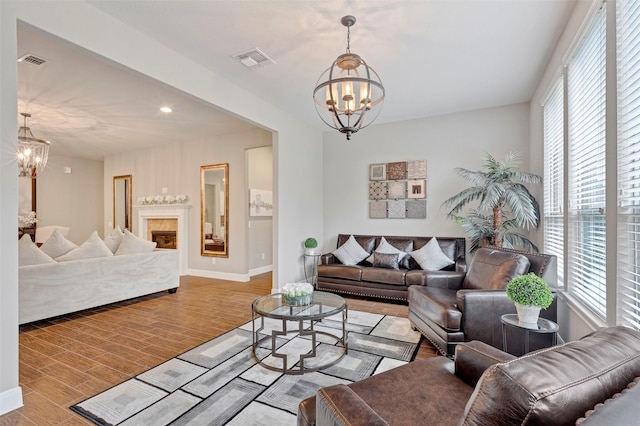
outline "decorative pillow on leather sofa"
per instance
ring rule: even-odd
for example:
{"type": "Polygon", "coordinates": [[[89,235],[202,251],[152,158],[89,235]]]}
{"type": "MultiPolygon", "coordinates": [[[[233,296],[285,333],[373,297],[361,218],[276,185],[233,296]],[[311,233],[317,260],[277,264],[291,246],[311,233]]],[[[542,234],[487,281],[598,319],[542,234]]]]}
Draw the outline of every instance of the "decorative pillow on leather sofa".
{"type": "Polygon", "coordinates": [[[421,269],[431,271],[437,271],[456,263],[448,257],[447,257],[441,249],[437,240],[434,236],[429,242],[419,249],[408,254],[420,265],[421,269]]]}
{"type": "Polygon", "coordinates": [[[373,252],[373,266],[375,267],[393,269],[399,269],[399,253],[383,253],[373,252]]]}
{"type": "Polygon", "coordinates": [[[408,254],[408,253],[398,249],[392,245],[382,236],[379,245],[369,257],[367,257],[366,261],[373,264],[374,262],[374,253],[397,254],[400,263],[408,254]]]}
{"type": "Polygon", "coordinates": [[[357,264],[366,258],[371,254],[363,249],[360,245],[356,240],[352,234],[348,240],[332,253],[342,264],[351,266],[357,264]]]}

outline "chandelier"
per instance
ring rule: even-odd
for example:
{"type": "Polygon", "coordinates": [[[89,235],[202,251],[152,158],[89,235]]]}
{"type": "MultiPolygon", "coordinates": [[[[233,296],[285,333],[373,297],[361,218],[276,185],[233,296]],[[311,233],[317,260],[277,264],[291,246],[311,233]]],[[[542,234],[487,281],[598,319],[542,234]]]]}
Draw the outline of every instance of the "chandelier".
{"type": "Polygon", "coordinates": [[[18,135],[18,149],[17,158],[20,177],[27,177],[36,178],[46,166],[50,142],[40,139],[34,137],[29,127],[27,127],[27,119],[32,115],[28,113],[20,113],[24,119],[24,124],[19,128],[18,135]]]}
{"type": "Polygon", "coordinates": [[[341,19],[341,23],[347,27],[347,44],[346,53],[338,56],[331,66],[323,72],[318,81],[313,93],[316,109],[321,119],[328,125],[346,135],[347,140],[350,140],[352,134],[369,125],[376,119],[382,107],[385,94],[385,90],[378,75],[359,55],[350,52],[350,27],[354,25],[357,19],[353,16],[347,15],[341,19]]]}

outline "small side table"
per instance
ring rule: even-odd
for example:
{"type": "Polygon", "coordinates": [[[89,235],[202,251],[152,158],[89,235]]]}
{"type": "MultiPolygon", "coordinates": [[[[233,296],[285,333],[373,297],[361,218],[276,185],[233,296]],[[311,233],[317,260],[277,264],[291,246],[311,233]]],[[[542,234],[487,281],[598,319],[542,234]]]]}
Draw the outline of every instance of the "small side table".
{"type": "Polygon", "coordinates": [[[318,275],[317,270],[319,258],[321,257],[321,254],[308,254],[304,253],[304,264],[303,266],[304,270],[305,280],[316,288],[317,286],[317,281],[318,275]],[[311,264],[309,274],[307,273],[308,268],[307,264],[309,260],[311,264]]]}
{"type": "Polygon", "coordinates": [[[518,329],[523,330],[524,334],[524,353],[529,353],[530,333],[539,334],[547,334],[552,333],[552,345],[557,345],[557,333],[560,327],[554,322],[544,318],[539,318],[536,324],[527,324],[519,322],[517,314],[505,314],[500,317],[502,328],[503,351],[508,352],[507,347],[506,327],[512,327],[518,329]]]}

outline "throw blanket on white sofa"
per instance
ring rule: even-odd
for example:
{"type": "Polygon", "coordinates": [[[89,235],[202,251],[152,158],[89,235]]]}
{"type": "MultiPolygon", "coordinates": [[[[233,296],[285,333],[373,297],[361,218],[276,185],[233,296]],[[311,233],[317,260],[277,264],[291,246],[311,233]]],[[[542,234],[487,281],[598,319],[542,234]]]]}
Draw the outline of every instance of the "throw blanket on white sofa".
{"type": "Polygon", "coordinates": [[[23,324],[145,295],[166,290],[176,289],[180,285],[179,266],[179,250],[170,250],[156,249],[149,253],[128,254],[115,256],[24,266],[19,266],[19,323],[23,324]]]}

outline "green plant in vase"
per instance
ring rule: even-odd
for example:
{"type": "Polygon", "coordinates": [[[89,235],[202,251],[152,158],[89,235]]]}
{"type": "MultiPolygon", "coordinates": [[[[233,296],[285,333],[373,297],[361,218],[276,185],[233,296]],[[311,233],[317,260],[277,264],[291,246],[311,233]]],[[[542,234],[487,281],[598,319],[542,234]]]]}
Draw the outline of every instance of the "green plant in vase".
{"type": "Polygon", "coordinates": [[[519,321],[525,323],[536,323],[539,315],[540,309],[546,309],[553,303],[553,295],[545,281],[534,273],[529,273],[517,277],[511,280],[506,287],[506,293],[509,299],[515,303],[518,314],[519,321]]]}
{"type": "Polygon", "coordinates": [[[304,241],[304,245],[306,254],[315,254],[315,249],[318,247],[318,243],[316,239],[312,237],[309,237],[304,241]]]}

